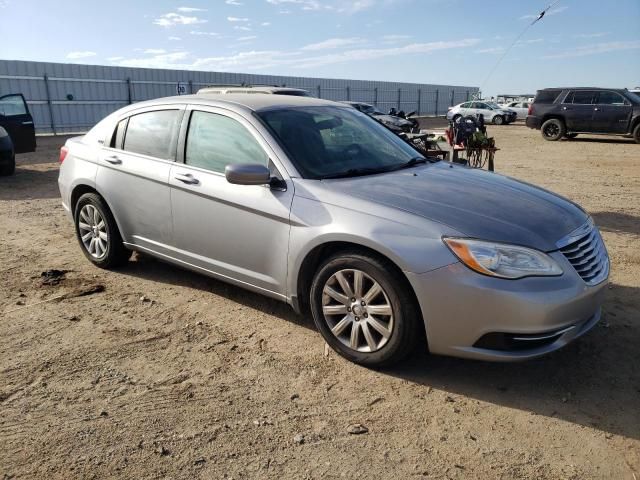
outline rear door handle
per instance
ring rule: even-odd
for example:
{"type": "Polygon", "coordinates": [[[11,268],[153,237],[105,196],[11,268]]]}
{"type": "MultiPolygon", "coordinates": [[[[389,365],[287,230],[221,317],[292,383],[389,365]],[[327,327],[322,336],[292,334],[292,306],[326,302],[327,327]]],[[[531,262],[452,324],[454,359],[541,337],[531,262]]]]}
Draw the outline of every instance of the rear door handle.
{"type": "Polygon", "coordinates": [[[185,174],[177,173],[174,178],[177,180],[182,182],[186,184],[195,185],[199,183],[198,179],[194,177],[190,174],[185,174]]]}
{"type": "Polygon", "coordinates": [[[122,160],[116,155],[111,155],[113,156],[106,157],[105,160],[106,161],[111,164],[116,165],[122,164],[122,160]]]}

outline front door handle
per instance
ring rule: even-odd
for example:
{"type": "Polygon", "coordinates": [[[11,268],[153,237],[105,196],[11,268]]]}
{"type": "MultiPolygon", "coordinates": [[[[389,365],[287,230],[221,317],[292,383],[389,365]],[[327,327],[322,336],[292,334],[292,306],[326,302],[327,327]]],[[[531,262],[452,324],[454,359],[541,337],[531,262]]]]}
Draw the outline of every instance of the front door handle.
{"type": "Polygon", "coordinates": [[[174,178],[177,180],[182,182],[186,184],[195,185],[199,183],[198,179],[194,177],[190,174],[183,174],[177,173],[174,178]]]}
{"type": "Polygon", "coordinates": [[[113,156],[106,157],[105,160],[106,161],[111,164],[116,165],[122,164],[122,160],[116,155],[111,155],[113,156]]]}
{"type": "Polygon", "coordinates": [[[594,108],[595,111],[599,111],[599,108],[595,107],[597,108],[594,108]]]}

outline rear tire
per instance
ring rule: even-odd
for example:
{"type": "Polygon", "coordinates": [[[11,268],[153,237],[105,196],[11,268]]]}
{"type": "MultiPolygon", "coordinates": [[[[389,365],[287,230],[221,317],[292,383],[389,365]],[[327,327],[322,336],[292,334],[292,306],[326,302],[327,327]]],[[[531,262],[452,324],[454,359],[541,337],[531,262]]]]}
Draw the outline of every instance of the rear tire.
{"type": "Polygon", "coordinates": [[[356,251],[338,253],[331,257],[320,266],[313,280],[310,291],[310,303],[314,321],[325,341],[339,354],[352,362],[371,367],[386,366],[400,361],[414,349],[418,339],[423,337],[420,333],[420,312],[406,280],[392,264],[373,256],[356,251]]]}
{"type": "Polygon", "coordinates": [[[640,144],[640,123],[638,123],[635,127],[633,131],[633,137],[636,143],[640,144]]]}
{"type": "Polygon", "coordinates": [[[125,264],[131,256],[131,251],[125,249],[121,236],[114,218],[103,198],[95,193],[86,193],[79,198],[74,211],[74,221],[77,238],[84,255],[95,265],[101,268],[108,269],[125,264]]]}
{"type": "Polygon", "coordinates": [[[501,125],[505,123],[505,119],[501,115],[497,115],[493,117],[492,122],[493,123],[496,125],[501,125]]]}
{"type": "Polygon", "coordinates": [[[15,162],[15,154],[12,154],[11,158],[8,164],[6,164],[0,165],[0,176],[9,176],[14,174],[16,165],[15,162]]]}
{"type": "Polygon", "coordinates": [[[559,140],[564,137],[566,132],[566,128],[564,124],[561,120],[553,118],[555,119],[550,119],[544,122],[541,127],[541,133],[544,139],[548,141],[555,141],[559,140]]]}

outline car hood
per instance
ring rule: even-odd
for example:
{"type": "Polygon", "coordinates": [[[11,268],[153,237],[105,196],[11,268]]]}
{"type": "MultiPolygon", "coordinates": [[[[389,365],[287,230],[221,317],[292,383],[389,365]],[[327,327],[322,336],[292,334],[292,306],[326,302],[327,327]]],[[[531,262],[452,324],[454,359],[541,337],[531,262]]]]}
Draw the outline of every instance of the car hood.
{"type": "Polygon", "coordinates": [[[553,193],[526,183],[497,174],[447,163],[439,162],[391,173],[320,182],[324,188],[360,198],[386,206],[402,210],[448,226],[467,236],[492,241],[519,244],[545,251],[557,250],[556,242],[586,222],[589,217],[578,205],[553,193]]]}

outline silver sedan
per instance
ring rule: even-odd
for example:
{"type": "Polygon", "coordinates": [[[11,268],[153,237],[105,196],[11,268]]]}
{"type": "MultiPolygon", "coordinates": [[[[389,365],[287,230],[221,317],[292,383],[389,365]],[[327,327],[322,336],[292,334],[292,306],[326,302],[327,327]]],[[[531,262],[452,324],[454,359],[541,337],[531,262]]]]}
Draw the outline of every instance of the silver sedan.
{"type": "Polygon", "coordinates": [[[62,149],[59,183],[63,206],[71,216],[82,253],[98,267],[113,268],[126,264],[132,251],[145,252],[172,263],[289,303],[299,314],[310,315],[327,343],[344,357],[364,365],[384,365],[400,360],[421,341],[432,353],[491,360],[516,360],[536,357],[558,349],[586,332],[598,322],[610,264],[598,228],[579,206],[552,193],[503,176],[426,158],[369,116],[341,104],[311,98],[268,95],[209,95],[205,93],[139,103],[114,112],[83,136],[70,139],[62,149]]]}

